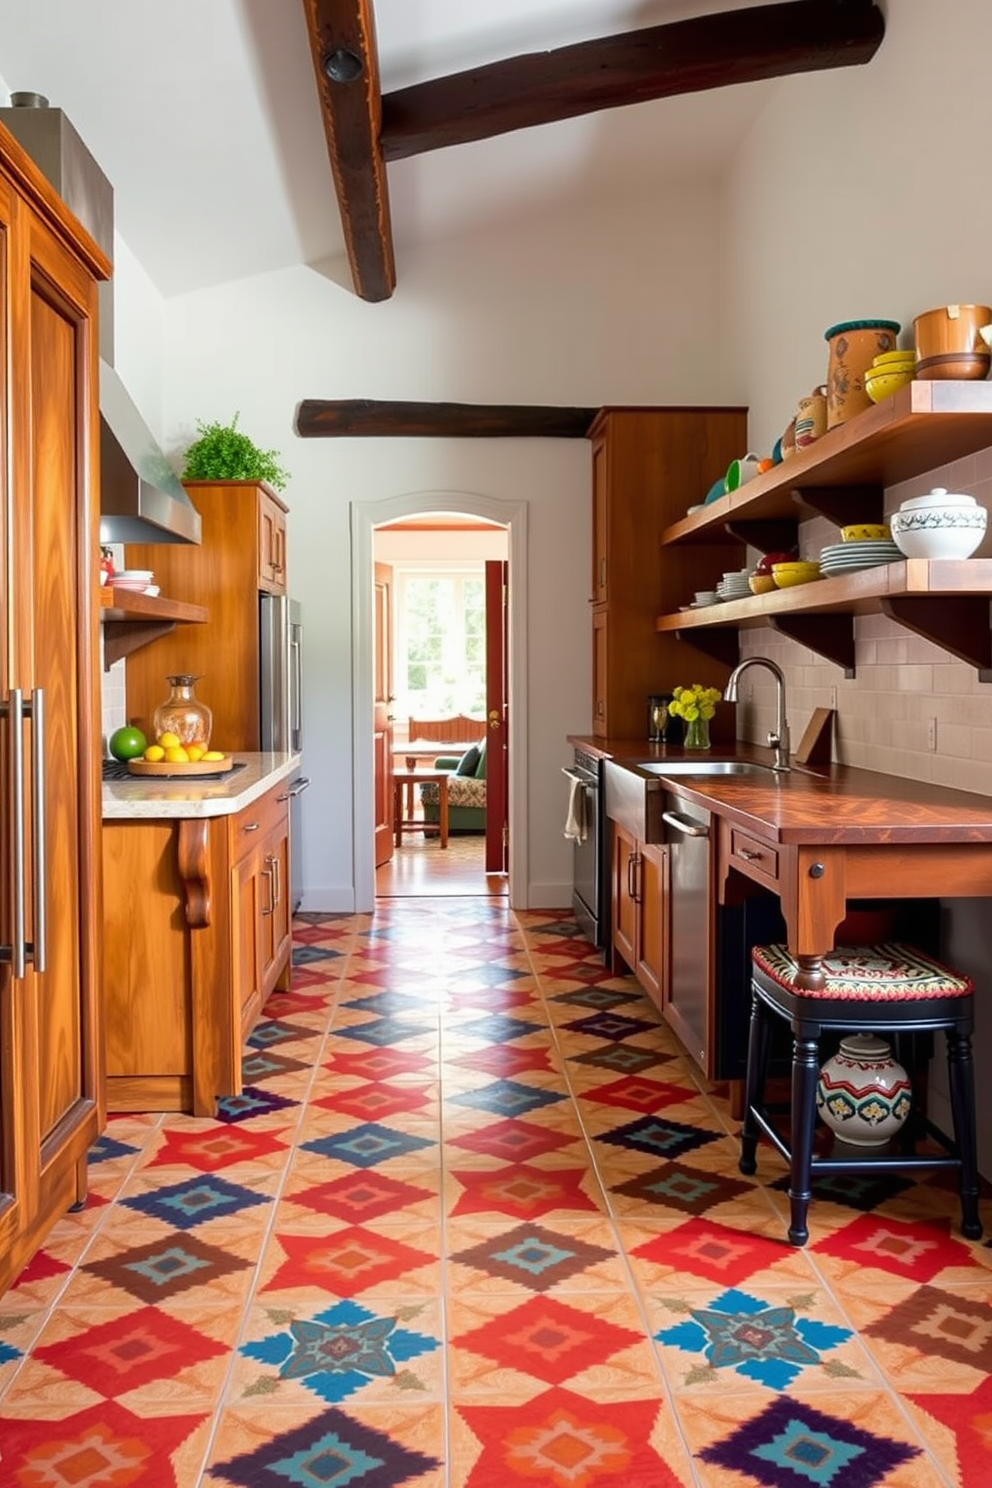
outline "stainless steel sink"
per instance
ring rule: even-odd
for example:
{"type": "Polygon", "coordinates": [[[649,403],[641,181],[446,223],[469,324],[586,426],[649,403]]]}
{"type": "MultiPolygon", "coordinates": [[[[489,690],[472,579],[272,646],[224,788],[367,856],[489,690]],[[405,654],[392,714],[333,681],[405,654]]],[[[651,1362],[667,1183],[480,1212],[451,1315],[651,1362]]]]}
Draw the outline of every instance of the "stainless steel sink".
{"type": "Polygon", "coordinates": [[[637,768],[649,773],[662,776],[773,776],[777,773],[771,766],[756,762],[736,760],[706,760],[698,761],[681,760],[667,761],[638,762],[637,768]]]}

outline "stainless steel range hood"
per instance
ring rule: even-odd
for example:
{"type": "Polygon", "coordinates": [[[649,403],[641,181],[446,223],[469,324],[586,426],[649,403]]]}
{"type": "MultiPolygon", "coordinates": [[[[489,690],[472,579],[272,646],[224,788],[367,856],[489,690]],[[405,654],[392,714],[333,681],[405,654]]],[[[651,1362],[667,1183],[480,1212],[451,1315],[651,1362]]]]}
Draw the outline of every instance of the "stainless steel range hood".
{"type": "MultiPolygon", "coordinates": [[[[100,284],[101,542],[200,543],[201,519],[114,369],[114,326],[113,281],[100,284]]],[[[0,108],[0,121],[14,136],[109,258],[114,258],[113,188],[61,109],[51,107],[41,94],[11,93],[9,108],[0,108]]]]}
{"type": "Polygon", "coordinates": [[[101,359],[100,370],[101,502],[100,535],[102,543],[137,543],[141,542],[200,543],[202,520],[113,368],[101,359]]]}

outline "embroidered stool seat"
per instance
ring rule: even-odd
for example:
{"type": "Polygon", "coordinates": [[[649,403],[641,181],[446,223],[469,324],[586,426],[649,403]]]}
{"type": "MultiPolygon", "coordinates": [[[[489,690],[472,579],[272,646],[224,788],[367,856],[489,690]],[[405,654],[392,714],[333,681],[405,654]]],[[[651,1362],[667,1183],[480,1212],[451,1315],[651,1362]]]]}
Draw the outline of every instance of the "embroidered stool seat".
{"type": "Polygon", "coordinates": [[[812,1181],[815,1175],[948,1167],[958,1170],[963,1235],[973,1240],[981,1237],[973,1067],[971,1045],[974,1017],[973,984],[912,946],[893,942],[864,946],[838,947],[822,958],[823,987],[812,991],[798,986],[800,967],[784,945],[755,946],[752,953],[752,1003],[739,1169],[746,1174],[755,1174],[757,1141],[763,1133],[790,1164],[790,1242],[805,1245],[812,1181]],[[822,1157],[813,1156],[821,1034],[833,1030],[887,1032],[897,1038],[940,1030],[945,1034],[954,1139],[935,1126],[920,1109],[914,1080],[914,1101],[906,1132],[908,1140],[898,1152],[849,1151],[822,1157]],[[790,1023],[793,1039],[790,1139],[780,1133],[764,1098],[774,1016],[790,1023]],[[934,1138],[942,1151],[916,1154],[911,1139],[922,1131],[934,1138]]]}

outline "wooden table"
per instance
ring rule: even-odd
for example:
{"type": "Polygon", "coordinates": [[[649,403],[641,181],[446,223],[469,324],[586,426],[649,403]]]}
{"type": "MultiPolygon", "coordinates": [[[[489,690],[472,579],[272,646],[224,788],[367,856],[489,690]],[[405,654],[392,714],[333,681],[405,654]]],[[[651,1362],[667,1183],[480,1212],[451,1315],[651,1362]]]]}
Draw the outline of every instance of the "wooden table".
{"type": "Polygon", "coordinates": [[[448,845],[448,784],[451,772],[432,770],[428,771],[415,769],[394,770],[394,840],[397,847],[402,846],[403,830],[433,830],[433,825],[412,817],[412,793],[416,784],[433,783],[438,784],[439,804],[439,830],[440,848],[445,849],[448,845]],[[409,790],[411,804],[409,816],[404,814],[405,796],[409,790]]]}

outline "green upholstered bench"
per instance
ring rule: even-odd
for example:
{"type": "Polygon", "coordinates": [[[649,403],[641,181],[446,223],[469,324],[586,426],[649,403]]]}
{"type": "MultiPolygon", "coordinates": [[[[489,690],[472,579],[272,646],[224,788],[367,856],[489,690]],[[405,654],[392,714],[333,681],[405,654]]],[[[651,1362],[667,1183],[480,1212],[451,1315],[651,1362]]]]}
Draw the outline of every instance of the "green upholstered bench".
{"type": "MultiPolygon", "coordinates": [[[[447,770],[451,772],[448,784],[448,807],[449,833],[484,833],[486,821],[486,753],[484,739],[480,745],[474,746],[461,756],[437,756],[433,762],[434,770],[447,770]]],[[[439,824],[438,787],[436,783],[426,783],[420,786],[421,801],[425,820],[428,824],[439,824]]]]}

